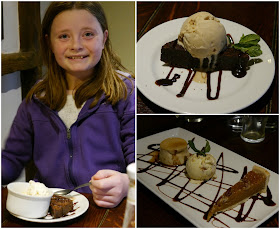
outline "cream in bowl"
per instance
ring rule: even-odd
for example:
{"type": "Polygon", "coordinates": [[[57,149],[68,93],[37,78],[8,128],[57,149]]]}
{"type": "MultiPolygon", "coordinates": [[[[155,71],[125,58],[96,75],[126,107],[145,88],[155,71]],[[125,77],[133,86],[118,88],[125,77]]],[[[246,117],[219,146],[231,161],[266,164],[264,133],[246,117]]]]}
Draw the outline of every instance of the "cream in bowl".
{"type": "Polygon", "coordinates": [[[53,192],[49,189],[43,184],[38,182],[30,181],[29,183],[25,182],[16,182],[8,184],[7,188],[8,190],[8,195],[7,200],[6,207],[9,212],[13,214],[28,218],[39,218],[44,217],[47,215],[49,208],[51,197],[53,196],[53,192]]]}

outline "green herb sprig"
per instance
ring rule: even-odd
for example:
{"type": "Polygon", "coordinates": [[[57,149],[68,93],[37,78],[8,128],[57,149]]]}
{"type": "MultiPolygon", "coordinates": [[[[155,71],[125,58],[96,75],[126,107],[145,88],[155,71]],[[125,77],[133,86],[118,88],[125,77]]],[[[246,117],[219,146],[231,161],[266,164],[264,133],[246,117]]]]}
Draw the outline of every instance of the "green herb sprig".
{"type": "Polygon", "coordinates": [[[206,145],[200,150],[199,150],[195,147],[194,140],[194,139],[190,140],[188,142],[189,145],[197,154],[198,155],[206,156],[206,153],[210,151],[211,148],[209,143],[206,139],[206,145]]]}
{"type": "Polygon", "coordinates": [[[254,57],[260,56],[262,53],[262,51],[259,44],[258,43],[260,40],[260,36],[256,34],[250,34],[245,36],[244,33],[240,39],[239,43],[235,44],[232,44],[232,47],[241,51],[248,54],[249,56],[254,57]]]}

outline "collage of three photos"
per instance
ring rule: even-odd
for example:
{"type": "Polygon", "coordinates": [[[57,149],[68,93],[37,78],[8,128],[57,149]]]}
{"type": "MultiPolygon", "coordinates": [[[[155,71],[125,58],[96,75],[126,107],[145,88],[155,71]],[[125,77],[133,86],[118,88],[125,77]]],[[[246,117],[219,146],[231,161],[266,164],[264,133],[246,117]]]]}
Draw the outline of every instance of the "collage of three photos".
{"type": "Polygon", "coordinates": [[[1,1],[1,68],[2,72],[1,115],[1,127],[2,227],[85,227],[164,228],[189,227],[208,228],[241,227],[279,227],[279,107],[278,40],[279,1],[268,2],[154,1],[120,1],[42,2],[1,1]]]}

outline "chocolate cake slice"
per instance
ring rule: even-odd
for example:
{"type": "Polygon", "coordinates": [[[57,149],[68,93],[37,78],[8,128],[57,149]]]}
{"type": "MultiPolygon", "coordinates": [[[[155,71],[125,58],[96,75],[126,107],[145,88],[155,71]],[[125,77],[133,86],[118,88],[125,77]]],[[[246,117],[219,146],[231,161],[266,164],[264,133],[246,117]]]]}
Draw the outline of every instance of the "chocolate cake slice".
{"type": "Polygon", "coordinates": [[[50,208],[50,213],[53,217],[54,218],[59,218],[64,216],[67,215],[68,212],[73,211],[73,201],[69,198],[61,196],[55,195],[53,195],[52,199],[51,197],[50,208]]]}
{"type": "Polygon", "coordinates": [[[234,71],[237,69],[246,69],[249,59],[248,55],[240,51],[230,47],[226,47],[222,52],[217,55],[217,57],[213,56],[211,58],[204,58],[202,63],[200,63],[200,59],[192,57],[190,53],[181,46],[177,44],[177,38],[176,40],[169,42],[162,46],[161,53],[161,60],[169,65],[169,66],[174,67],[189,69],[197,70],[205,72],[211,72],[221,70],[229,70],[234,71]]]}

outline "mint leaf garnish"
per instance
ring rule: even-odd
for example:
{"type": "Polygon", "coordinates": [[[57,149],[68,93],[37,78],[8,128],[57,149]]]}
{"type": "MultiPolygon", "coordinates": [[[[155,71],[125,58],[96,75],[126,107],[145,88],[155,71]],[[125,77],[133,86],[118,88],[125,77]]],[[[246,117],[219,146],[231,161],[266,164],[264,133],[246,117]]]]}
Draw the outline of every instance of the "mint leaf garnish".
{"type": "Polygon", "coordinates": [[[256,45],[260,40],[260,36],[256,34],[251,34],[244,36],[244,33],[240,39],[239,44],[256,45]]]}
{"type": "Polygon", "coordinates": [[[239,43],[235,44],[232,45],[232,47],[241,51],[248,54],[248,55],[252,57],[256,57],[262,54],[262,52],[259,44],[258,43],[260,40],[260,36],[256,34],[251,34],[244,36],[244,33],[240,39],[239,43]]]}
{"type": "Polygon", "coordinates": [[[193,139],[191,140],[189,140],[188,143],[191,148],[197,153],[200,153],[201,151],[197,149],[196,149],[195,145],[193,141],[193,139]]]}
{"type": "Polygon", "coordinates": [[[249,48],[248,47],[247,53],[252,57],[256,57],[261,55],[262,53],[262,52],[259,45],[257,46],[253,46],[249,48]]]}
{"type": "Polygon", "coordinates": [[[204,148],[204,152],[206,153],[210,151],[211,149],[209,142],[206,140],[206,146],[204,148]]]}
{"type": "Polygon", "coordinates": [[[194,139],[190,140],[188,142],[189,145],[197,154],[198,155],[206,156],[206,153],[210,151],[211,148],[209,143],[206,139],[206,145],[200,150],[199,150],[195,147],[194,140],[194,139]]]}

